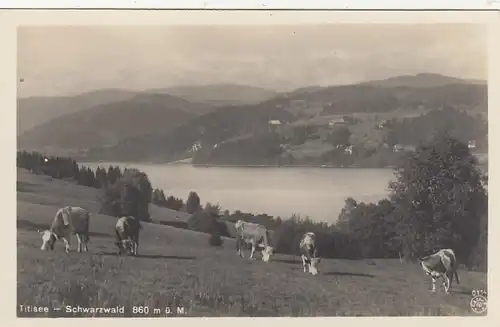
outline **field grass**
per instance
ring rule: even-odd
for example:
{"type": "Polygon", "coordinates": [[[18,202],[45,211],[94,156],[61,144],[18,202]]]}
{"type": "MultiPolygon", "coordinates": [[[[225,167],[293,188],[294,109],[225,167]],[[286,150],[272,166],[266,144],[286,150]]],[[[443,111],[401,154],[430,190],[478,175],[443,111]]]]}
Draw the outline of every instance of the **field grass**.
{"type": "MultiPolygon", "coordinates": [[[[193,316],[384,316],[419,315],[473,315],[469,305],[472,289],[486,289],[486,274],[459,270],[461,285],[454,285],[454,293],[447,295],[439,288],[437,293],[429,293],[430,281],[416,264],[400,264],[398,260],[376,260],[364,261],[323,259],[319,276],[305,275],[298,257],[277,254],[270,263],[254,260],[242,259],[236,256],[233,239],[225,239],[222,248],[208,247],[209,235],[163,225],[143,223],[138,257],[117,257],[113,238],[115,218],[97,214],[99,191],[43,176],[33,175],[23,170],[18,170],[17,237],[17,258],[18,262],[17,291],[18,316],[69,316],[63,310],[37,314],[19,312],[20,305],[41,305],[57,308],[69,305],[85,307],[107,307],[124,306],[125,316],[142,316],[132,313],[133,306],[149,306],[149,314],[144,316],[166,316],[165,307],[173,308],[170,315],[193,316]],[[38,230],[48,226],[57,208],[64,205],[80,205],[92,211],[90,252],[65,254],[62,242],[57,243],[54,251],[44,252],[39,249],[41,242],[38,230]],[[177,313],[175,307],[184,307],[184,313],[177,313]]],[[[169,210],[152,206],[153,219],[176,219],[169,210]]],[[[120,314],[80,314],[75,316],[120,316],[120,314]]],[[[72,238],[72,249],[76,247],[76,240],[72,238]]]]}

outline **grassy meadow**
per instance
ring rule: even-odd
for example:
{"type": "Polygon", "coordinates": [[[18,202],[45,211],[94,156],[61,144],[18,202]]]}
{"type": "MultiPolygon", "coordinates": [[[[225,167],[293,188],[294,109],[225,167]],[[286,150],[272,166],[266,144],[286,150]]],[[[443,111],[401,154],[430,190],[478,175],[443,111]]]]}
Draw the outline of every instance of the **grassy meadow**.
{"type": "MultiPolygon", "coordinates": [[[[37,314],[20,312],[19,305],[37,305],[58,308],[68,305],[87,307],[124,307],[126,316],[165,316],[170,315],[199,316],[350,316],[453,315],[474,315],[469,306],[472,290],[486,289],[486,274],[459,269],[460,285],[453,284],[453,294],[446,295],[439,281],[437,293],[429,293],[430,281],[417,264],[402,264],[397,260],[346,260],[322,259],[320,275],[314,276],[303,273],[300,258],[289,255],[276,254],[269,264],[258,260],[242,259],[236,255],[234,240],[225,237],[223,246],[219,248],[208,246],[209,235],[155,223],[143,223],[138,257],[118,257],[114,240],[114,226],[117,218],[98,214],[99,206],[99,190],[82,186],[40,175],[34,175],[18,167],[17,198],[17,298],[18,316],[69,316],[63,310],[37,314]],[[89,253],[64,253],[63,242],[57,242],[54,251],[44,252],[40,250],[41,238],[37,231],[48,227],[57,209],[65,205],[81,206],[91,211],[89,253]],[[132,306],[149,306],[149,314],[132,314],[132,306]],[[176,313],[175,307],[184,307],[184,313],[176,313]],[[165,313],[165,307],[173,308],[171,314],[165,313]]],[[[186,214],[151,205],[150,212],[154,221],[185,221],[190,217],[186,214]]],[[[124,316],[119,314],[96,314],[96,316],[124,316]]],[[[72,237],[72,250],[76,249],[76,237],[72,237]]],[[[93,314],[74,314],[87,317],[93,314]]]]}

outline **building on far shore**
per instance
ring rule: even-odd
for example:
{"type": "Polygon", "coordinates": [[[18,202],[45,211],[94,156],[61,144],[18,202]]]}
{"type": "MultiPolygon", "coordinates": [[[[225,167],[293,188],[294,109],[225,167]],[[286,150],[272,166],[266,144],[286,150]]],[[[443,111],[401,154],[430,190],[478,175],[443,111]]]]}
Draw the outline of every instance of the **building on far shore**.
{"type": "Polygon", "coordinates": [[[416,151],[416,147],[412,145],[408,145],[396,144],[393,147],[393,151],[396,152],[412,152],[416,151]]]}
{"type": "Polygon", "coordinates": [[[338,118],[331,119],[328,123],[329,126],[332,127],[337,125],[341,125],[346,123],[343,117],[336,117],[338,118]]]}

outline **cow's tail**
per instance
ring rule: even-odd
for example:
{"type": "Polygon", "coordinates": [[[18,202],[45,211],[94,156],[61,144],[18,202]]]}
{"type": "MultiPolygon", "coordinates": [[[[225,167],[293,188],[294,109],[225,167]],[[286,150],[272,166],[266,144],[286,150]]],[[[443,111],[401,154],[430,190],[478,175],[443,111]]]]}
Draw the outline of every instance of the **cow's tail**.
{"type": "Polygon", "coordinates": [[[121,242],[122,238],[118,230],[116,228],[115,230],[116,240],[115,244],[121,249],[122,245],[121,242]]]}
{"type": "Polygon", "coordinates": [[[90,240],[90,221],[91,215],[89,211],[87,214],[88,215],[87,219],[87,223],[85,236],[86,242],[89,242],[90,240]]]}
{"type": "Polygon", "coordinates": [[[455,267],[454,272],[455,277],[458,285],[459,283],[460,285],[460,283],[457,270],[458,270],[458,267],[455,267]]]}
{"type": "Polygon", "coordinates": [[[121,240],[121,236],[118,230],[116,229],[115,228],[115,233],[117,241],[121,240]]]}
{"type": "Polygon", "coordinates": [[[241,241],[241,237],[242,236],[238,235],[236,237],[236,251],[238,252],[240,251],[241,241]]]}

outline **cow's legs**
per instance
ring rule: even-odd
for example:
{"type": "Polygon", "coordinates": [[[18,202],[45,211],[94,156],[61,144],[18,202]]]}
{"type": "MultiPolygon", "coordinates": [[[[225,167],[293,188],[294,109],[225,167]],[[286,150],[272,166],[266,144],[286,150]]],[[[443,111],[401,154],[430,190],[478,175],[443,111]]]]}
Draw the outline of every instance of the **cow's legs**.
{"type": "Polygon", "coordinates": [[[133,254],[136,256],[137,255],[137,251],[138,245],[136,240],[134,240],[133,245],[133,254]]]}
{"type": "Polygon", "coordinates": [[[307,268],[306,259],[304,255],[301,255],[303,266],[303,270],[306,274],[307,271],[307,268]]]}
{"type": "Polygon", "coordinates": [[[451,284],[451,282],[447,275],[445,273],[443,276],[443,285],[446,293],[449,293],[451,284]]]}
{"type": "Polygon", "coordinates": [[[435,277],[431,277],[432,279],[432,288],[431,290],[432,292],[436,292],[436,279],[435,277]]]}
{"type": "Polygon", "coordinates": [[[65,247],[65,250],[67,254],[70,250],[70,242],[69,237],[61,236],[63,237],[61,237],[64,243],[65,247]]]}
{"type": "Polygon", "coordinates": [[[82,252],[82,236],[80,234],[76,234],[78,244],[78,248],[77,250],[78,252],[82,252]]]}
{"type": "Polygon", "coordinates": [[[242,248],[242,242],[240,238],[238,236],[236,240],[236,245],[237,255],[238,255],[243,258],[244,257],[243,252],[241,246],[242,248]]]}
{"type": "Polygon", "coordinates": [[[254,245],[256,244],[252,244],[251,254],[250,254],[249,258],[251,259],[255,258],[253,257],[255,250],[256,246],[254,245]]]}
{"type": "Polygon", "coordinates": [[[85,234],[84,236],[84,240],[83,244],[85,252],[88,252],[88,243],[89,239],[88,234],[85,234]]]}

